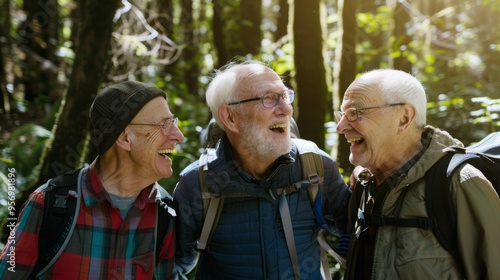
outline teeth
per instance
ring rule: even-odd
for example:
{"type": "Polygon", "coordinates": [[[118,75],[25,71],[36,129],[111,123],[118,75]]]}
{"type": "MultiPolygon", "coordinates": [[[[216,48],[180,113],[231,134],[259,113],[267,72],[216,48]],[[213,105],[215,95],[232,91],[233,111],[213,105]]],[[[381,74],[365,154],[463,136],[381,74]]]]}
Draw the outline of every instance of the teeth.
{"type": "Polygon", "coordinates": [[[166,155],[171,154],[174,152],[174,149],[160,149],[162,150],[158,150],[158,154],[162,155],[166,155]]]}
{"type": "Polygon", "coordinates": [[[286,126],[286,124],[275,124],[277,125],[273,125],[269,128],[272,129],[281,128],[285,128],[286,126]]]}
{"type": "Polygon", "coordinates": [[[351,138],[347,139],[347,142],[349,143],[358,142],[356,141],[360,141],[363,139],[359,137],[355,137],[357,138],[351,138]]]}

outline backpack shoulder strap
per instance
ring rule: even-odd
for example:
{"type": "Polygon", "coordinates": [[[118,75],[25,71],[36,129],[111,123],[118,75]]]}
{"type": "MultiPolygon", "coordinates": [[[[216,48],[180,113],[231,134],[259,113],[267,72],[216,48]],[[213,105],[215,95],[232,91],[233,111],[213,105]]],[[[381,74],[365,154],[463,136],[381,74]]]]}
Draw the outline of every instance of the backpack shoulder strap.
{"type": "Polygon", "coordinates": [[[500,157],[497,155],[493,155],[476,152],[468,149],[453,147],[453,150],[437,162],[426,174],[426,209],[430,218],[435,219],[435,223],[439,226],[433,228],[433,232],[443,247],[459,260],[459,253],[458,255],[456,224],[457,219],[451,199],[450,190],[451,178],[453,174],[459,167],[465,163],[471,164],[482,172],[490,181],[498,193],[500,165],[500,157]]]}
{"type": "Polygon", "coordinates": [[[451,196],[450,189],[451,177],[458,167],[466,163],[470,164],[481,170],[486,177],[491,181],[498,193],[499,170],[500,162],[500,156],[480,153],[456,147],[449,150],[447,154],[437,162],[426,172],[425,179],[425,193],[426,209],[428,217],[404,218],[396,218],[383,216],[374,214],[370,215],[370,221],[380,226],[386,226],[415,227],[433,231],[434,234],[443,248],[449,252],[459,260],[457,244],[456,223],[456,212],[453,206],[451,196]]]}
{"type": "Polygon", "coordinates": [[[206,185],[206,177],[208,169],[208,165],[216,156],[216,149],[214,148],[207,148],[204,153],[201,154],[199,159],[199,163],[198,172],[200,185],[201,193],[203,204],[204,213],[206,213],[210,202],[211,194],[208,190],[208,188],[206,185]]]}
{"type": "Polygon", "coordinates": [[[308,189],[308,193],[317,223],[321,228],[318,232],[317,238],[321,248],[320,253],[321,262],[325,279],[331,279],[328,260],[327,253],[331,255],[343,268],[346,268],[346,264],[345,259],[334,251],[327,242],[323,234],[324,222],[322,216],[322,184],[324,180],[324,166],[322,157],[316,144],[313,142],[301,139],[292,139],[297,146],[301,162],[302,174],[302,178],[312,184],[308,189]]]}
{"type": "Polygon", "coordinates": [[[87,168],[74,170],[49,180],[46,184],[43,185],[37,190],[45,192],[43,218],[39,234],[38,247],[39,256],[32,274],[38,276],[43,275],[48,268],[52,266],[64,250],[67,245],[75,227],[80,206],[81,200],[81,178],[87,168]]]}
{"type": "Polygon", "coordinates": [[[215,229],[214,225],[218,223],[224,199],[222,196],[215,194],[211,193],[208,189],[206,182],[206,173],[208,170],[208,164],[215,156],[216,150],[213,148],[207,148],[205,152],[200,156],[199,163],[198,171],[200,188],[201,196],[203,204],[203,214],[204,219],[201,234],[196,246],[198,250],[205,250],[208,243],[215,229]]]}
{"type": "MultiPolygon", "coordinates": [[[[456,249],[457,240],[456,229],[456,220],[455,211],[452,204],[450,193],[450,185],[449,187],[451,173],[447,175],[447,170],[451,167],[450,162],[454,157],[455,153],[448,153],[436,163],[426,172],[425,193],[426,208],[428,217],[434,221],[435,226],[432,227],[433,232],[443,248],[455,256],[459,254],[456,249]]],[[[456,166],[452,168],[454,170],[456,166]]]]}
{"type": "Polygon", "coordinates": [[[415,227],[427,230],[431,230],[440,243],[442,247],[456,257],[458,254],[456,246],[457,242],[456,229],[456,218],[450,195],[450,178],[451,174],[460,164],[454,160],[457,155],[456,151],[450,150],[447,154],[436,162],[425,174],[425,200],[427,217],[404,218],[386,217],[381,215],[373,214],[369,216],[371,222],[379,226],[384,226],[415,227]],[[452,160],[455,164],[449,164],[452,160]],[[448,173],[449,169],[452,172],[448,173]]]}
{"type": "Polygon", "coordinates": [[[492,184],[498,195],[500,186],[500,131],[489,135],[476,144],[467,148],[455,147],[449,147],[446,155],[437,162],[426,172],[425,179],[425,193],[426,207],[428,218],[398,218],[386,217],[378,215],[371,215],[370,221],[380,226],[385,225],[407,227],[416,227],[424,229],[431,229],[443,248],[452,254],[457,261],[461,262],[457,246],[456,213],[452,202],[450,190],[451,179],[454,172],[462,165],[467,163],[472,165],[481,171],[492,184]]]}
{"type": "Polygon", "coordinates": [[[296,144],[301,162],[302,176],[303,179],[311,183],[311,187],[307,189],[318,225],[323,226],[321,196],[321,192],[320,192],[324,177],[324,168],[322,158],[319,152],[317,145],[313,142],[301,139],[293,139],[294,143],[296,144]]]}
{"type": "Polygon", "coordinates": [[[301,139],[291,139],[296,144],[302,164],[302,171],[304,179],[308,179],[311,183],[316,184],[321,184],[323,179],[324,173],[323,162],[317,145],[313,142],[301,139]]]}
{"type": "MultiPolygon", "coordinates": [[[[200,157],[198,171],[204,214],[204,221],[201,234],[197,246],[198,250],[204,250],[214,230],[214,225],[218,223],[224,199],[224,197],[217,194],[211,193],[208,189],[206,182],[206,173],[208,170],[208,164],[215,156],[215,148],[207,148],[205,152],[200,157]]],[[[308,189],[309,195],[315,214],[318,224],[323,225],[321,210],[321,199],[317,199],[318,195],[321,196],[320,191],[320,185],[323,181],[323,176],[324,172],[322,159],[318,151],[319,149],[313,142],[300,139],[293,139],[297,146],[302,164],[302,168],[303,178],[313,185],[308,189]]]]}

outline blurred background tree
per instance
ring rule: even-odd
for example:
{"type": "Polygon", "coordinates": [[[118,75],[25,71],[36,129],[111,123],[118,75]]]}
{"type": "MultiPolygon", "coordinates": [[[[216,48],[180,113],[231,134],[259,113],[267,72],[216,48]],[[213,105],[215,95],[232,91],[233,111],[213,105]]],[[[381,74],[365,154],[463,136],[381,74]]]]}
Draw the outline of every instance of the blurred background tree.
{"type": "MultiPolygon", "coordinates": [[[[296,91],[295,114],[303,138],[313,140],[337,159],[346,179],[353,168],[348,161],[349,147],[336,133],[332,111],[338,109],[344,91],[358,74],[375,68],[390,67],[410,72],[422,81],[428,92],[428,123],[446,130],[468,145],[500,128],[500,1],[488,0],[413,0],[393,1],[357,0],[136,0],[109,1],[89,0],[0,0],[0,182],[0,205],[6,206],[7,169],[15,168],[18,211],[29,193],[48,179],[67,170],[80,167],[92,161],[95,155],[88,144],[88,109],[98,90],[111,83],[127,80],[138,80],[155,85],[168,93],[171,109],[181,120],[180,127],[187,139],[177,147],[173,160],[174,176],[159,182],[171,192],[174,187],[180,171],[199,156],[203,148],[198,134],[211,117],[204,100],[204,92],[214,70],[235,58],[251,58],[267,62],[282,76],[285,84],[296,91]]],[[[5,212],[0,210],[0,222],[6,218],[5,212]]]]}

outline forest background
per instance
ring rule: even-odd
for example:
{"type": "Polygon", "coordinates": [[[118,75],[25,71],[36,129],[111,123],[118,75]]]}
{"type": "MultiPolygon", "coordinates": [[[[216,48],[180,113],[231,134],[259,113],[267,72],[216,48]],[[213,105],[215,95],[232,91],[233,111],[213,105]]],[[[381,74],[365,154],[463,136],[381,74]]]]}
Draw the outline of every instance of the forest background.
{"type": "MultiPolygon", "coordinates": [[[[179,118],[185,141],[178,145],[173,160],[174,176],[159,183],[171,192],[181,170],[197,158],[204,148],[198,135],[211,117],[204,100],[204,92],[214,70],[236,58],[256,59],[269,63],[283,78],[286,85],[295,90],[294,114],[302,137],[315,142],[337,159],[342,173],[347,180],[352,169],[348,160],[349,146],[336,134],[333,111],[338,109],[344,91],[358,74],[376,68],[395,68],[411,73],[421,80],[428,92],[428,124],[445,129],[468,146],[500,128],[500,0],[490,0],[220,0],[0,0],[0,206],[0,222],[16,216],[29,193],[52,177],[91,162],[95,156],[88,143],[89,122],[88,109],[97,92],[107,85],[126,80],[138,80],[155,85],[168,93],[170,108],[179,118]]],[[[7,233],[2,226],[4,241],[7,233]]]]}

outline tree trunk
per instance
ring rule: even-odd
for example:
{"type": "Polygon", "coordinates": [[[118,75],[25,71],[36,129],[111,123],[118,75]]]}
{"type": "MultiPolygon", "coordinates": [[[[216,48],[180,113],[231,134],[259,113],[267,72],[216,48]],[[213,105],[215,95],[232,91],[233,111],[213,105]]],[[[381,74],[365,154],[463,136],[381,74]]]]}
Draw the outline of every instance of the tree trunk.
{"type": "Polygon", "coordinates": [[[182,58],[185,67],[183,67],[183,75],[188,88],[189,93],[198,98],[199,84],[198,85],[199,72],[199,64],[201,56],[199,52],[199,30],[196,26],[196,20],[193,16],[193,0],[182,0],[181,3],[182,14],[181,19],[181,25],[185,31],[183,41],[186,46],[183,51],[182,58]]]}
{"type": "Polygon", "coordinates": [[[80,167],[86,150],[87,142],[87,136],[90,126],[88,110],[93,100],[100,88],[101,83],[105,75],[104,70],[108,56],[113,25],[113,16],[118,6],[119,0],[112,0],[105,2],[97,0],[87,0],[85,4],[85,10],[79,35],[79,41],[69,86],[55,126],[53,130],[53,140],[48,142],[44,155],[39,177],[39,183],[43,183],[47,180],[66,171],[80,167]]]}
{"type": "Polygon", "coordinates": [[[288,0],[279,0],[279,6],[280,8],[279,13],[277,17],[277,27],[275,32],[274,37],[275,42],[280,40],[282,38],[288,34],[288,30],[289,14],[289,7],[288,0]]]}
{"type": "MultiPolygon", "coordinates": [[[[161,34],[167,36],[172,40],[174,40],[174,6],[173,1],[169,0],[154,0],[150,2],[150,6],[147,12],[150,23],[149,24],[157,31],[161,34]]],[[[178,60],[167,64],[162,67],[158,70],[158,77],[165,77],[166,75],[175,76],[174,72],[175,66],[178,60]]],[[[169,56],[170,50],[160,49],[158,55],[159,58],[164,58],[169,56]]],[[[179,84],[180,82],[174,78],[172,81],[173,84],[179,84]]]]}
{"type": "Polygon", "coordinates": [[[224,26],[225,24],[223,12],[223,6],[221,2],[223,0],[212,0],[213,7],[212,26],[213,31],[213,35],[214,45],[217,51],[217,61],[215,64],[218,69],[225,64],[230,58],[225,44],[224,35],[224,26]]]}
{"type": "Polygon", "coordinates": [[[300,131],[301,137],[313,141],[321,148],[325,149],[325,127],[324,127],[328,105],[325,101],[330,99],[327,95],[328,91],[327,86],[326,73],[323,55],[323,43],[322,30],[320,16],[320,0],[296,0],[293,9],[293,19],[294,59],[296,71],[296,76],[298,107],[298,117],[297,122],[300,131]]]}
{"type": "Polygon", "coordinates": [[[22,80],[25,92],[25,100],[32,102],[47,98],[55,103],[59,99],[61,94],[54,90],[59,88],[57,78],[59,59],[55,54],[59,44],[59,6],[56,0],[25,0],[23,4],[27,14],[26,21],[20,26],[19,35],[19,45],[25,55],[22,80]]]}
{"type": "MultiPolygon", "coordinates": [[[[105,2],[98,0],[88,0],[82,4],[85,12],[82,17],[82,22],[79,34],[79,42],[73,67],[70,83],[54,126],[52,138],[48,141],[41,159],[42,163],[38,178],[27,187],[16,200],[16,205],[23,205],[31,193],[40,185],[48,180],[69,170],[78,168],[82,166],[82,161],[85,157],[87,142],[87,137],[90,126],[88,111],[93,100],[99,89],[100,84],[104,76],[104,66],[107,60],[110,43],[111,33],[113,29],[113,16],[118,6],[119,0],[112,0],[105,2]]],[[[16,217],[19,213],[20,207],[16,207],[16,217]]],[[[2,235],[5,236],[6,226],[2,235]]]]}
{"type": "Polygon", "coordinates": [[[393,33],[395,40],[392,47],[392,52],[399,55],[394,58],[393,67],[411,74],[412,68],[412,63],[408,59],[408,55],[410,54],[411,50],[410,44],[413,38],[407,34],[405,25],[411,21],[410,17],[408,13],[401,2],[396,1],[395,5],[394,14],[394,27],[393,33]]]}
{"type": "MultiPolygon", "coordinates": [[[[369,51],[365,55],[365,59],[360,60],[362,64],[361,68],[364,71],[380,68],[384,60],[387,61],[387,44],[386,31],[385,33],[379,25],[377,32],[365,33],[358,37],[364,39],[369,42],[369,51]]],[[[373,0],[360,0],[359,12],[364,13],[369,13],[375,15],[378,13],[377,9],[382,5],[381,1],[373,0]]],[[[358,28],[354,29],[346,29],[349,30],[361,30],[358,28]]],[[[352,3],[345,3],[345,5],[349,5],[352,3]]],[[[357,0],[350,0],[355,1],[357,0]]]]}
{"type": "Polygon", "coordinates": [[[250,54],[255,55],[259,53],[261,45],[262,37],[262,32],[260,27],[262,20],[262,0],[242,0],[241,3],[240,9],[242,21],[241,24],[241,36],[243,44],[240,55],[245,55],[250,54]]]}
{"type": "Polygon", "coordinates": [[[234,59],[238,59],[249,54],[256,55],[259,53],[262,39],[262,32],[260,28],[262,17],[262,0],[213,0],[213,13],[212,24],[214,40],[214,44],[217,51],[218,57],[216,68],[223,66],[228,62],[234,59]]]}
{"type": "Polygon", "coordinates": [[[11,95],[7,89],[8,78],[7,77],[7,73],[12,74],[12,71],[7,70],[8,65],[13,65],[12,60],[9,64],[6,60],[11,60],[11,55],[12,52],[10,30],[11,26],[10,3],[12,2],[8,0],[0,0],[0,42],[2,42],[0,45],[0,99],[0,115],[4,116],[3,126],[9,117],[11,109],[11,105],[13,105],[11,95]]]}
{"type": "MultiPolygon", "coordinates": [[[[356,48],[355,33],[351,30],[358,30],[356,22],[356,1],[346,0],[338,0],[339,12],[342,14],[341,19],[343,27],[342,30],[342,45],[340,61],[340,70],[338,84],[338,90],[340,99],[342,100],[345,92],[351,82],[355,79],[357,72],[357,59],[355,50],[356,48]]],[[[343,135],[339,135],[337,161],[339,165],[344,171],[343,173],[347,175],[351,173],[353,169],[353,165],[349,162],[350,146],[343,135]]]]}

